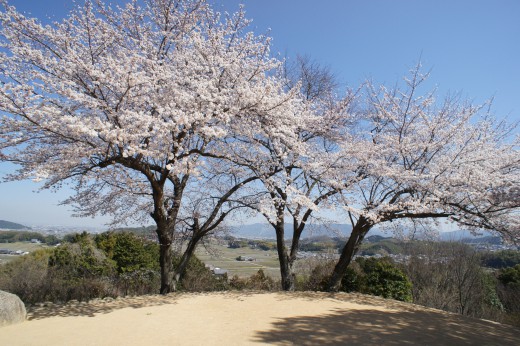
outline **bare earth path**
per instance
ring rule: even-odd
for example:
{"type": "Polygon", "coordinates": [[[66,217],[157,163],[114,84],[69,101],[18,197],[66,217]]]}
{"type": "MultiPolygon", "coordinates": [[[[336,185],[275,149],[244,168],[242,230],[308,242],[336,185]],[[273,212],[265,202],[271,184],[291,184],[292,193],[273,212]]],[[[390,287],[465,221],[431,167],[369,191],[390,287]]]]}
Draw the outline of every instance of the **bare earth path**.
{"type": "Polygon", "coordinates": [[[29,320],[21,324],[0,328],[0,345],[200,345],[246,345],[250,344],[301,345],[520,345],[520,329],[487,321],[477,320],[403,303],[355,294],[299,293],[266,293],[226,292],[206,294],[174,294],[166,296],[149,296],[118,299],[111,301],[99,301],[32,308],[29,314],[29,320]]]}

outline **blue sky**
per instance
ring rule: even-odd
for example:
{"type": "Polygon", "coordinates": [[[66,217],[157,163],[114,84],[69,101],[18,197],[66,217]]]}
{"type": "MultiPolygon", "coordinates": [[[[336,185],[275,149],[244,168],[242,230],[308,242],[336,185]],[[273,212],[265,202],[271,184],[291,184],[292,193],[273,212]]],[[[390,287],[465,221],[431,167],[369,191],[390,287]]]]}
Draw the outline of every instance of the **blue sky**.
{"type": "MultiPolygon", "coordinates": [[[[337,75],[342,85],[355,87],[368,78],[378,83],[393,85],[420,59],[425,69],[431,71],[429,85],[437,87],[441,96],[449,92],[460,92],[463,97],[481,103],[494,96],[494,112],[498,117],[520,122],[520,6],[518,0],[459,0],[455,1],[395,0],[352,1],[348,0],[212,0],[217,10],[230,12],[237,9],[239,3],[245,4],[247,16],[254,20],[250,29],[259,34],[269,31],[273,39],[273,52],[292,58],[297,54],[306,55],[327,66],[337,75]]],[[[32,193],[39,186],[31,182],[0,183],[0,219],[29,224],[52,224],[90,226],[101,226],[106,219],[84,219],[70,218],[70,208],[56,205],[67,196],[69,191],[32,193]]],[[[10,4],[39,18],[61,19],[72,6],[72,2],[63,0],[9,0],[10,4]]],[[[13,166],[0,164],[0,176],[13,171],[13,166]]]]}

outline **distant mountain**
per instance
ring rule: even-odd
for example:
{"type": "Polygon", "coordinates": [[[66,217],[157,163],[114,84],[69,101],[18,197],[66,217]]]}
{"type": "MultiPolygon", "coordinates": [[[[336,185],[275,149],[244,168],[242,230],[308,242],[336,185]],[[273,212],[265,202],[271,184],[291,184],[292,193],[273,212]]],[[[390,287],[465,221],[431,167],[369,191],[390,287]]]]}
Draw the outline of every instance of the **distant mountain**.
{"type": "Polygon", "coordinates": [[[440,240],[445,241],[462,241],[466,239],[476,239],[484,237],[496,236],[495,235],[489,232],[484,231],[480,231],[478,235],[473,235],[470,231],[466,230],[455,230],[457,231],[446,232],[442,232],[439,234],[440,240]]]}
{"type": "MultiPolygon", "coordinates": [[[[230,233],[233,237],[252,239],[276,239],[274,229],[268,224],[256,223],[254,224],[239,225],[230,227],[230,233]]],[[[348,224],[332,224],[324,225],[310,224],[305,229],[302,235],[301,239],[305,239],[313,237],[325,236],[336,237],[346,237],[350,235],[352,227],[348,224]]],[[[456,241],[473,242],[473,240],[478,240],[482,238],[487,237],[486,241],[491,240],[488,238],[497,236],[489,232],[482,231],[477,235],[473,235],[469,230],[459,230],[448,232],[440,232],[438,241],[456,241]]],[[[393,237],[391,233],[385,232],[377,228],[373,228],[368,234],[366,238],[369,242],[393,237]]],[[[285,226],[285,238],[290,239],[292,235],[293,224],[288,222],[285,226]]]]}
{"type": "Polygon", "coordinates": [[[274,231],[272,227],[267,224],[256,223],[254,224],[241,225],[233,226],[229,227],[231,235],[235,237],[253,239],[275,239],[274,231]]]}
{"type": "Polygon", "coordinates": [[[124,227],[116,228],[112,231],[119,232],[128,232],[143,236],[147,236],[151,234],[155,234],[156,226],[143,226],[141,227],[124,227]]]}
{"type": "Polygon", "coordinates": [[[17,230],[30,230],[31,228],[17,223],[11,222],[10,221],[0,220],[0,229],[17,230]]]}
{"type": "MultiPolygon", "coordinates": [[[[256,223],[254,224],[232,226],[230,231],[231,235],[239,238],[256,239],[276,239],[274,228],[268,224],[256,223]]],[[[320,224],[308,224],[304,230],[301,239],[326,235],[333,237],[346,237],[350,235],[352,228],[350,224],[330,224],[326,225],[320,224]]],[[[285,239],[291,239],[292,237],[293,224],[288,222],[285,226],[285,239]]],[[[379,235],[386,234],[377,229],[373,229],[367,234],[372,235],[379,235]]]]}
{"type": "Polygon", "coordinates": [[[463,243],[472,244],[484,244],[495,245],[499,245],[503,244],[502,238],[498,236],[484,236],[486,237],[472,238],[466,238],[462,240],[463,243]]]}
{"type": "Polygon", "coordinates": [[[382,236],[380,235],[374,234],[367,237],[366,238],[366,242],[375,243],[385,240],[392,239],[394,239],[395,238],[382,236]]]}

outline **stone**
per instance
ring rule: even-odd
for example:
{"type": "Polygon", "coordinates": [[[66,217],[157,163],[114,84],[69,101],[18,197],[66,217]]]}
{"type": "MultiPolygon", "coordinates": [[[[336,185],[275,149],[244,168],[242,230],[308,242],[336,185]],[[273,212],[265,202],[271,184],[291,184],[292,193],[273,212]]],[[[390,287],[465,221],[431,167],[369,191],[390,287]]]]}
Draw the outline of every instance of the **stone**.
{"type": "Polygon", "coordinates": [[[12,324],[24,322],[26,319],[26,309],[24,304],[19,297],[13,294],[4,291],[0,291],[0,326],[4,326],[12,324]]]}

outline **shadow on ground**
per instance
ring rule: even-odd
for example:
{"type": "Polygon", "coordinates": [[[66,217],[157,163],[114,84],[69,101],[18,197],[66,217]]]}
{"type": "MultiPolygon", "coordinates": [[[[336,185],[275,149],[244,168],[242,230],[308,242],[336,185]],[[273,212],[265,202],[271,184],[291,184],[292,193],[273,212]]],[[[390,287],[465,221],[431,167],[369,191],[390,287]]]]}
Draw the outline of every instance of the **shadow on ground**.
{"type": "Polygon", "coordinates": [[[381,307],[410,310],[425,309],[425,307],[420,307],[413,304],[390,299],[386,299],[378,296],[367,295],[358,293],[334,292],[299,291],[293,292],[287,292],[279,291],[277,297],[281,301],[286,300],[290,300],[297,298],[309,301],[323,300],[326,299],[340,301],[363,305],[364,306],[369,305],[381,307]]]}
{"type": "MultiPolygon", "coordinates": [[[[364,295],[339,293],[335,294],[312,292],[297,292],[291,293],[277,292],[274,298],[281,302],[298,298],[293,302],[327,300],[344,301],[354,304],[351,309],[338,308],[319,315],[299,316],[272,319],[271,328],[255,332],[249,341],[278,345],[477,345],[481,346],[492,345],[520,345],[520,329],[488,321],[480,320],[421,307],[411,304],[364,295]],[[382,306],[388,311],[381,311],[382,306]]],[[[126,308],[140,308],[170,304],[176,304],[182,299],[199,296],[219,296],[237,301],[247,301],[248,297],[260,293],[252,291],[233,292],[189,293],[130,297],[115,299],[96,300],[89,302],[72,302],[63,305],[53,304],[45,304],[28,308],[28,316],[30,320],[35,320],[53,317],[71,317],[75,316],[92,317],[126,308]]]]}
{"type": "Polygon", "coordinates": [[[273,329],[257,332],[251,341],[279,345],[408,345],[520,345],[520,330],[510,326],[506,326],[487,321],[472,319],[452,314],[445,314],[433,311],[412,311],[384,312],[372,309],[362,310],[350,310],[338,309],[329,314],[316,316],[302,316],[278,319],[273,325],[273,329]]]}
{"type": "Polygon", "coordinates": [[[80,302],[74,301],[64,304],[45,303],[33,306],[27,307],[28,316],[28,320],[36,320],[53,317],[71,317],[75,316],[94,317],[99,314],[106,314],[118,310],[126,308],[140,308],[170,304],[176,304],[179,299],[196,296],[213,295],[211,296],[221,295],[227,298],[235,300],[243,300],[247,297],[259,293],[254,291],[239,291],[233,292],[226,291],[222,292],[174,293],[166,295],[149,295],[129,297],[95,299],[88,302],[80,302]]]}
{"type": "Polygon", "coordinates": [[[47,303],[34,306],[28,307],[28,320],[35,320],[53,317],[71,317],[75,316],[94,317],[98,314],[105,314],[117,310],[125,308],[140,308],[152,306],[156,306],[166,304],[175,304],[176,296],[172,295],[160,296],[162,295],[150,295],[146,296],[131,297],[111,299],[98,299],[87,302],[70,302],[66,304],[59,304],[47,303]]]}

